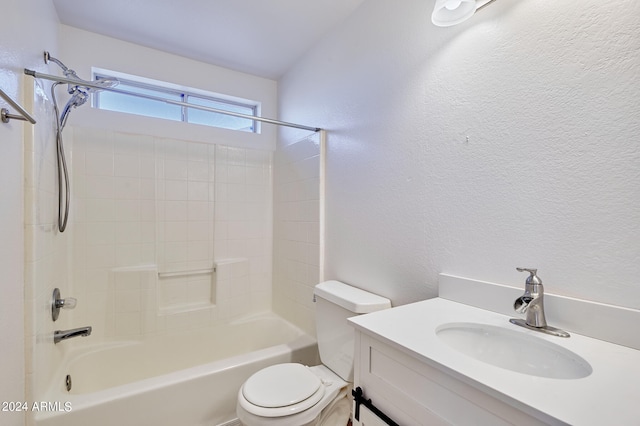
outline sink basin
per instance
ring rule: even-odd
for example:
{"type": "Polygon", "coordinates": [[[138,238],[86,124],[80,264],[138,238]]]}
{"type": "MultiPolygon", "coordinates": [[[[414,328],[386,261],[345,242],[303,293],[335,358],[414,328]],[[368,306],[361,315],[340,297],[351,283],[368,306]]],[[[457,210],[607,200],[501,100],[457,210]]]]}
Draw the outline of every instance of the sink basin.
{"type": "Polygon", "coordinates": [[[466,355],[483,362],[505,369],[529,375],[558,379],[577,379],[589,376],[592,372],[592,368],[587,361],[578,355],[561,346],[527,334],[509,329],[485,324],[465,323],[449,323],[439,326],[436,330],[436,334],[441,340],[452,348],[466,355]]]}

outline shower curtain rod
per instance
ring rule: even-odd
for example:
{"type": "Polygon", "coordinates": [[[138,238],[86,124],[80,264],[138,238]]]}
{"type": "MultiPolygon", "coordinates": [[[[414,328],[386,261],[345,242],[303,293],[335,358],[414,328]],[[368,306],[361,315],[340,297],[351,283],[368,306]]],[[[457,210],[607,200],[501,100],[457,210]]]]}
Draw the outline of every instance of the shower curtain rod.
{"type": "Polygon", "coordinates": [[[134,96],[151,100],[162,102],[169,104],[201,110],[226,115],[283,126],[318,132],[322,130],[321,128],[307,126],[261,117],[239,113],[183,102],[175,101],[153,96],[112,88],[105,87],[87,82],[80,82],[76,80],[37,72],[25,68],[24,73],[33,77],[61,83],[65,83],[98,89],[102,91],[108,91],[121,94],[134,96]]]}

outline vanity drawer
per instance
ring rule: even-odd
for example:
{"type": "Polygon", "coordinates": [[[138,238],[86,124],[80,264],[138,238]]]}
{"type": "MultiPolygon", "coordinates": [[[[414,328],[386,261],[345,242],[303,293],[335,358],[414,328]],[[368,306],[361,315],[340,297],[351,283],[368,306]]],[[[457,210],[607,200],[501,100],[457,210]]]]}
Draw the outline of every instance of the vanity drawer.
{"type": "Polygon", "coordinates": [[[468,385],[445,373],[363,333],[356,332],[356,356],[355,387],[362,387],[366,398],[370,398],[376,406],[401,425],[485,425],[490,426],[523,425],[537,425],[545,424],[533,417],[468,385]]]}

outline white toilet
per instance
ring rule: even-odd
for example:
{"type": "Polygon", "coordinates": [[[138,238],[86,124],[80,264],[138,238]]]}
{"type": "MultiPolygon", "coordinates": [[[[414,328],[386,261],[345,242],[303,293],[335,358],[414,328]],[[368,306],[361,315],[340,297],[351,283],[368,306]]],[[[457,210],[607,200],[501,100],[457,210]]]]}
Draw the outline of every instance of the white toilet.
{"type": "Polygon", "coordinates": [[[294,363],[279,364],[265,368],[252,375],[239,390],[236,411],[238,418],[244,425],[251,426],[273,425],[286,426],[325,425],[329,426],[346,425],[349,418],[351,406],[351,384],[353,380],[354,346],[354,331],[346,319],[356,315],[391,308],[390,300],[336,281],[328,281],[316,285],[313,298],[316,302],[316,325],[321,365],[310,367],[294,363]]]}

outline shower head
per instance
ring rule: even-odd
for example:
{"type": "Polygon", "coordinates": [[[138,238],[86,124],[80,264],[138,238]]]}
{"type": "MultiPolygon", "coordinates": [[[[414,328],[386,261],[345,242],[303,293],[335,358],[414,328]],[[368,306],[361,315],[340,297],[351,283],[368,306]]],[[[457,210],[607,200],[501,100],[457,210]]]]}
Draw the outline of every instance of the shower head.
{"type": "MultiPolygon", "coordinates": [[[[44,59],[45,63],[52,62],[58,65],[62,70],[65,77],[69,80],[72,80],[78,84],[68,83],[67,91],[71,96],[60,115],[59,119],[60,129],[64,128],[71,108],[75,108],[84,104],[88,99],[90,93],[95,93],[101,90],[111,88],[117,86],[119,82],[117,79],[101,79],[92,81],[80,78],[74,70],[69,68],[59,60],[51,56],[48,51],[44,51],[44,59]]],[[[55,83],[54,87],[60,83],[55,83]]]]}
{"type": "Polygon", "coordinates": [[[80,106],[84,104],[87,100],[89,96],[88,93],[76,87],[71,98],[69,100],[65,106],[60,116],[59,120],[61,129],[65,127],[67,118],[70,111],[72,107],[75,108],[80,106]]]}
{"type": "Polygon", "coordinates": [[[45,51],[44,56],[45,63],[52,62],[58,65],[62,69],[64,76],[68,79],[76,81],[79,84],[68,84],[68,93],[73,95],[78,90],[88,93],[96,92],[106,88],[111,88],[117,86],[119,82],[117,79],[101,79],[92,81],[80,78],[74,70],[69,68],[59,60],[51,56],[49,52],[45,51]],[[94,86],[100,86],[99,88],[86,86],[87,82],[88,83],[94,86]]]}

